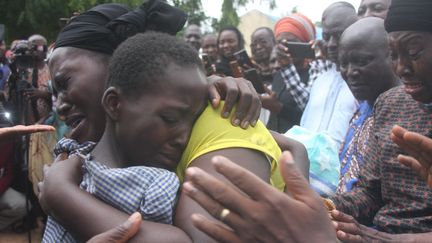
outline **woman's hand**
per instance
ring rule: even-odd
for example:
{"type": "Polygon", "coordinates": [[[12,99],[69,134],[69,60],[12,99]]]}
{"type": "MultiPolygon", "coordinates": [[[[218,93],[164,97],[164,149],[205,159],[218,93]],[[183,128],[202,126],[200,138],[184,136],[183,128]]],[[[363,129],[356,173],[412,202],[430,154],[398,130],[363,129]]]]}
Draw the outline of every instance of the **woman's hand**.
{"type": "Polygon", "coordinates": [[[51,131],[55,131],[55,128],[51,126],[47,125],[41,125],[35,124],[37,125],[28,125],[30,126],[19,125],[11,127],[0,128],[0,144],[3,143],[11,142],[14,138],[21,135],[25,135],[33,133],[51,131]]]}
{"type": "Polygon", "coordinates": [[[407,131],[407,130],[399,126],[393,126],[391,133],[391,139],[400,147],[411,156],[403,155],[398,155],[397,160],[398,158],[399,162],[409,167],[418,173],[428,182],[429,187],[432,187],[432,139],[417,133],[407,131]]]}
{"type": "Polygon", "coordinates": [[[226,100],[222,112],[222,117],[227,118],[236,104],[237,106],[236,111],[232,118],[232,124],[235,126],[240,126],[245,129],[250,125],[255,126],[261,110],[261,102],[258,94],[255,90],[251,82],[242,78],[224,77],[214,76],[207,77],[210,83],[209,90],[209,98],[213,107],[215,108],[219,106],[221,100],[226,100]]]}
{"type": "Polygon", "coordinates": [[[223,183],[218,179],[197,168],[189,168],[186,173],[188,181],[182,186],[185,193],[207,210],[213,217],[217,218],[222,222],[214,222],[200,215],[192,214],[193,223],[197,228],[216,240],[222,242],[336,242],[336,235],[321,199],[310,187],[303,175],[295,168],[290,152],[284,152],[280,160],[281,172],[291,197],[277,190],[246,170],[236,165],[224,157],[214,157],[212,161],[216,171],[228,179],[234,186],[223,183]]]}

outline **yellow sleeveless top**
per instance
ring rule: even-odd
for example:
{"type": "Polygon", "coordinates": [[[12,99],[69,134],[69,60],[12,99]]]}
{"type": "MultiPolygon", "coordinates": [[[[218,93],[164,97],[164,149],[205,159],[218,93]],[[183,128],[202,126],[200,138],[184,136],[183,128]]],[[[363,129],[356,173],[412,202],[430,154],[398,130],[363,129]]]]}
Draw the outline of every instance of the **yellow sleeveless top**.
{"type": "Polygon", "coordinates": [[[259,121],[255,127],[250,127],[245,130],[239,127],[234,127],[230,122],[231,119],[225,119],[220,116],[223,104],[221,104],[218,109],[213,109],[209,104],[200,116],[195,123],[187,146],[177,167],[176,172],[179,179],[183,182],[186,169],[194,159],[204,154],[217,150],[236,147],[256,150],[262,152],[271,161],[271,184],[279,190],[283,190],[285,185],[279,171],[278,159],[281,157],[281,150],[263,123],[259,121]]]}

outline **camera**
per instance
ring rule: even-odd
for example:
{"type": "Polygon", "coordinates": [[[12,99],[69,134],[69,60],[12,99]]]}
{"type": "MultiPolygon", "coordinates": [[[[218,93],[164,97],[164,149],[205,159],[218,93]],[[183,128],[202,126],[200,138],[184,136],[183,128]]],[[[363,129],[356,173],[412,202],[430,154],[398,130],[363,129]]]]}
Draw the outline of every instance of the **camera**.
{"type": "Polygon", "coordinates": [[[35,48],[32,44],[32,43],[26,40],[19,40],[16,44],[12,51],[14,55],[14,62],[17,68],[20,69],[32,68],[34,67],[35,57],[35,48]]]}

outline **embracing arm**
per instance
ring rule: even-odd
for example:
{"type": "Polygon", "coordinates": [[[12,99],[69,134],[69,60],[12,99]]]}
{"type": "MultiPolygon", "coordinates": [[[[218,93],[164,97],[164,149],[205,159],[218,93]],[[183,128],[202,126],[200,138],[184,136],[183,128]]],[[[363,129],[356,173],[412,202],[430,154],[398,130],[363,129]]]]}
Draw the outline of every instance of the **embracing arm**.
{"type": "MultiPolygon", "coordinates": [[[[115,227],[128,219],[129,215],[118,210],[104,203],[81,189],[77,186],[80,176],[76,174],[80,172],[80,160],[76,157],[67,160],[54,163],[46,175],[39,198],[42,206],[47,214],[51,215],[69,231],[74,237],[80,241],[85,241],[94,236],[115,227]]],[[[143,221],[138,232],[131,242],[190,242],[190,240],[184,232],[178,228],[171,225],[143,221]]]]}
{"type": "Polygon", "coordinates": [[[306,149],[303,144],[295,140],[277,132],[273,131],[270,130],[270,132],[273,137],[282,151],[290,151],[291,154],[297,167],[305,177],[307,181],[308,179],[309,181],[309,169],[310,163],[306,149]]]}
{"type": "MultiPolygon", "coordinates": [[[[240,148],[232,148],[226,149],[219,150],[202,155],[191,162],[191,167],[197,167],[221,180],[229,183],[229,181],[216,172],[210,161],[213,156],[218,155],[222,155],[233,160],[237,164],[253,173],[263,180],[269,183],[270,177],[270,164],[266,157],[262,154],[253,150],[240,148]]],[[[176,213],[175,224],[182,229],[191,237],[194,242],[214,242],[213,240],[193,226],[191,218],[192,214],[198,213],[206,216],[211,217],[206,211],[189,197],[182,190],[176,213]]],[[[223,209],[215,209],[214,210],[220,211],[223,209]]]]}

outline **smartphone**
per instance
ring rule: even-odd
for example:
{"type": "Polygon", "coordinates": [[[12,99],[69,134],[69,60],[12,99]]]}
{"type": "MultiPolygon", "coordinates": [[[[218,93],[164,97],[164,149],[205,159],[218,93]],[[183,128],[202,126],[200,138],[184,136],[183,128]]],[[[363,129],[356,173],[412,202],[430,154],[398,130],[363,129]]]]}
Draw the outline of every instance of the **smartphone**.
{"type": "Polygon", "coordinates": [[[206,76],[208,76],[212,75],[216,73],[216,69],[215,64],[210,62],[208,55],[206,53],[202,53],[201,55],[201,59],[203,63],[204,68],[206,73],[206,76]]]}
{"type": "Polygon", "coordinates": [[[315,51],[316,50],[312,49],[311,45],[307,43],[295,42],[282,42],[282,44],[288,48],[288,51],[293,58],[310,58],[314,59],[315,57],[315,51]]]}
{"type": "Polygon", "coordinates": [[[243,49],[234,53],[234,56],[239,65],[243,68],[244,67],[252,68],[253,66],[252,62],[247,53],[245,49],[243,49]]]}
{"type": "Polygon", "coordinates": [[[253,85],[256,91],[261,94],[266,92],[262,81],[260,76],[255,68],[249,68],[251,69],[244,70],[243,73],[244,74],[244,78],[250,81],[253,85]]]}
{"type": "Polygon", "coordinates": [[[207,70],[211,65],[210,61],[209,60],[208,55],[206,53],[202,53],[201,55],[201,59],[205,69],[207,70]]]}

